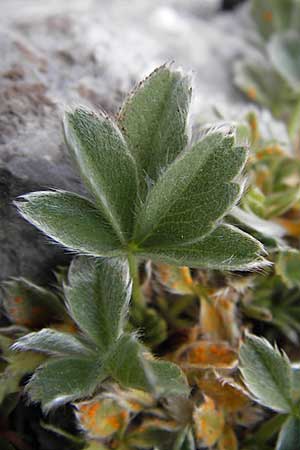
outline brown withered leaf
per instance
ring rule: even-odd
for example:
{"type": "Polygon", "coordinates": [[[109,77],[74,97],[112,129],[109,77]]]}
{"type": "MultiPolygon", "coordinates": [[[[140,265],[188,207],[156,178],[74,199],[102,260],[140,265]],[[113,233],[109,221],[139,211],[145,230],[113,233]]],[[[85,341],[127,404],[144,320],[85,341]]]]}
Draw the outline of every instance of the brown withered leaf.
{"type": "Polygon", "coordinates": [[[215,294],[207,298],[201,298],[200,324],[201,332],[208,338],[214,340],[224,340],[233,344],[238,342],[239,332],[236,319],[236,302],[224,295],[215,294]]]}
{"type": "Polygon", "coordinates": [[[224,381],[218,378],[212,373],[207,373],[202,376],[197,376],[197,382],[198,386],[203,393],[213,399],[218,407],[223,409],[227,412],[232,413],[240,411],[249,406],[251,403],[250,399],[239,385],[232,380],[231,384],[228,380],[224,381]]]}
{"type": "Polygon", "coordinates": [[[223,411],[216,408],[215,402],[209,397],[205,397],[203,404],[195,408],[193,416],[195,433],[197,440],[201,442],[205,447],[210,447],[216,444],[222,434],[224,427],[225,421],[223,411]]]}
{"type": "Polygon", "coordinates": [[[157,277],[161,284],[171,292],[182,295],[191,294],[195,293],[194,288],[194,282],[191,275],[189,267],[178,267],[165,264],[161,263],[155,265],[157,277]]]}
{"type": "Polygon", "coordinates": [[[227,342],[213,342],[205,340],[197,341],[182,348],[178,359],[179,364],[184,368],[202,368],[231,369],[237,365],[237,353],[227,342]]]}
{"type": "Polygon", "coordinates": [[[90,401],[84,402],[77,404],[79,420],[81,424],[91,437],[100,438],[105,438],[112,435],[116,432],[122,429],[129,419],[129,414],[127,410],[119,406],[118,403],[111,399],[105,398],[97,398],[90,401]]]}

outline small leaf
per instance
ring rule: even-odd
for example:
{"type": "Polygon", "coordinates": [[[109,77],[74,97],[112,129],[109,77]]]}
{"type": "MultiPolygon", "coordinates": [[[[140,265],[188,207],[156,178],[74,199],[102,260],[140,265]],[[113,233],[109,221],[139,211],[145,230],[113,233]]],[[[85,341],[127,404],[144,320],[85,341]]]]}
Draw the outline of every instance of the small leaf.
{"type": "Polygon", "coordinates": [[[75,110],[66,113],[64,124],[65,136],[71,152],[79,167],[81,175],[87,186],[95,196],[97,205],[101,210],[103,215],[110,224],[121,241],[126,241],[131,237],[133,223],[134,211],[136,205],[137,187],[137,177],[135,164],[121,133],[115,124],[107,116],[82,108],[76,108],[75,110]]]}
{"type": "Polygon", "coordinates": [[[122,253],[120,242],[104,216],[101,213],[91,202],[75,194],[63,191],[47,191],[31,193],[22,197],[23,201],[16,202],[17,207],[23,216],[34,225],[50,237],[65,246],[78,251],[95,255],[111,256],[118,255],[122,253]]]}
{"type": "Polygon", "coordinates": [[[107,351],[120,335],[123,329],[123,324],[127,310],[131,294],[131,287],[127,262],[121,259],[112,260],[94,259],[85,257],[81,257],[72,262],[69,272],[69,285],[65,287],[65,293],[69,309],[72,316],[75,321],[79,326],[96,344],[103,351],[107,351]]]}
{"type": "Polygon", "coordinates": [[[20,338],[12,347],[13,350],[24,351],[33,351],[50,354],[58,356],[70,355],[79,356],[84,356],[85,353],[88,354],[88,348],[84,345],[74,336],[68,333],[64,333],[49,329],[45,329],[34,333],[30,333],[20,338]]]}
{"type": "Polygon", "coordinates": [[[292,403],[292,370],[290,364],[286,355],[280,353],[278,349],[272,347],[267,340],[248,334],[245,341],[242,345],[240,351],[241,371],[245,382],[249,390],[255,397],[258,402],[269,408],[279,412],[290,412],[292,403]]]}
{"type": "Polygon", "coordinates": [[[118,341],[106,362],[108,368],[113,378],[119,382],[121,386],[131,388],[147,390],[151,390],[151,384],[145,371],[142,352],[145,350],[133,335],[124,334],[118,341]]]}
{"type": "Polygon", "coordinates": [[[234,301],[228,298],[217,296],[201,297],[200,320],[201,333],[205,337],[214,341],[227,341],[231,344],[236,342],[239,337],[239,330],[236,323],[237,309],[234,301]]]}
{"type": "Polygon", "coordinates": [[[62,359],[54,359],[49,361],[39,368],[32,377],[26,387],[26,390],[29,391],[32,401],[37,402],[42,402],[43,408],[46,411],[61,404],[77,399],[81,397],[85,397],[93,393],[97,385],[101,383],[106,376],[99,365],[99,361],[94,358],[89,359],[76,357],[65,357],[62,359]]]}
{"type": "Polygon", "coordinates": [[[283,426],[279,434],[278,441],[277,440],[276,450],[300,450],[300,419],[297,417],[289,417],[283,426]]]}
{"type": "Polygon", "coordinates": [[[240,173],[245,163],[247,154],[245,148],[233,147],[233,136],[226,136],[219,132],[212,132],[196,144],[173,163],[159,179],[149,194],[143,207],[138,214],[134,240],[139,247],[146,248],[158,247],[165,248],[174,245],[196,242],[202,237],[213,229],[216,221],[221,219],[228,210],[238,201],[241,191],[240,185],[232,182],[240,173]]]}
{"type": "Polygon", "coordinates": [[[189,244],[160,249],[156,247],[138,250],[137,254],[143,257],[158,261],[181,266],[186,266],[198,268],[204,268],[224,270],[250,270],[270,264],[259,255],[263,252],[263,246],[256,239],[236,228],[229,225],[220,225],[210,234],[194,244],[189,244]]]}
{"type": "Polygon", "coordinates": [[[1,374],[0,393],[0,404],[6,396],[12,393],[18,392],[20,389],[20,383],[23,377],[28,374],[32,373],[40,364],[44,362],[45,356],[38,354],[33,353],[21,354],[14,354],[11,352],[7,359],[7,365],[5,369],[1,374]]]}
{"type": "MultiPolygon", "coordinates": [[[[242,209],[235,206],[231,211],[229,216],[226,218],[230,224],[237,226],[247,232],[251,234],[262,242],[266,242],[266,245],[277,248],[277,247],[281,247],[284,245],[282,239],[285,234],[285,229],[280,225],[270,220],[265,220],[251,212],[242,209]]],[[[265,205],[263,205],[264,212],[265,214],[265,205]]]]}
{"type": "Polygon", "coordinates": [[[205,374],[205,375],[197,377],[197,383],[202,393],[214,400],[216,405],[220,408],[229,413],[233,412],[237,412],[242,410],[250,405],[250,399],[241,386],[237,385],[233,379],[230,384],[229,380],[218,379],[213,375],[209,374],[205,374]]]}
{"type": "Polygon", "coordinates": [[[145,350],[133,336],[124,335],[119,341],[117,346],[112,353],[108,364],[112,375],[123,387],[132,387],[136,389],[142,389],[154,392],[158,397],[163,396],[184,395],[188,395],[189,391],[185,378],[179,367],[172,363],[160,360],[153,360],[145,358],[144,354],[145,350]]]}
{"type": "Polygon", "coordinates": [[[119,115],[119,122],[131,152],[137,162],[142,186],[142,191],[146,193],[145,179],[156,181],[162,172],[177,156],[185,148],[187,141],[186,124],[191,95],[191,90],[188,77],[183,75],[180,71],[172,70],[166,66],[162,66],[154,71],[149,77],[145,79],[123,105],[119,115]]]}
{"type": "Polygon", "coordinates": [[[213,400],[208,397],[205,397],[204,403],[199,407],[195,409],[193,417],[194,421],[196,438],[206,447],[211,447],[215,445],[219,439],[223,431],[224,425],[224,415],[222,411],[217,409],[213,400]]]}
{"type": "Polygon", "coordinates": [[[173,396],[187,396],[189,393],[189,388],[185,377],[183,373],[177,365],[167,361],[160,360],[146,361],[150,366],[154,376],[156,380],[153,387],[156,395],[168,397],[173,396]]]}
{"type": "Polygon", "coordinates": [[[23,278],[19,278],[4,282],[3,285],[5,294],[3,297],[3,304],[11,319],[16,324],[26,326],[32,328],[39,328],[48,325],[53,322],[63,321],[67,319],[67,316],[65,308],[61,300],[53,293],[23,278]]]}
{"type": "Polygon", "coordinates": [[[270,41],[267,48],[268,49],[268,53],[273,64],[278,73],[284,78],[295,91],[300,92],[300,51],[299,46],[300,34],[294,31],[289,31],[287,32],[275,34],[270,41]]]}
{"type": "Polygon", "coordinates": [[[97,398],[90,401],[77,404],[79,419],[81,424],[91,437],[96,438],[101,438],[103,439],[108,437],[122,429],[128,420],[130,414],[125,409],[120,407],[114,400],[107,398],[97,398]]]}
{"type": "Polygon", "coordinates": [[[265,207],[264,214],[266,218],[270,218],[282,215],[290,209],[299,201],[300,197],[300,188],[298,185],[297,187],[293,187],[286,189],[282,192],[278,192],[271,194],[266,198],[264,206],[265,207]]]}
{"type": "Polygon", "coordinates": [[[189,294],[194,294],[194,283],[190,271],[188,267],[180,267],[172,266],[165,264],[161,263],[156,265],[155,268],[160,282],[172,292],[178,294],[182,295],[189,294]]]}

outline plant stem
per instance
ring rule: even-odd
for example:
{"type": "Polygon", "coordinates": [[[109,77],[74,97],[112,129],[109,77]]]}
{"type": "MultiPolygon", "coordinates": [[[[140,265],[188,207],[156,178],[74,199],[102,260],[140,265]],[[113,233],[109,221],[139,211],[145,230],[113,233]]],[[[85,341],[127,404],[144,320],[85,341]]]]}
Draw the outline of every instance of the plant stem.
{"type": "Polygon", "coordinates": [[[300,97],[297,101],[296,105],[292,112],[291,116],[288,122],[288,132],[289,136],[292,141],[296,138],[296,135],[300,127],[300,97]]]}
{"type": "Polygon", "coordinates": [[[132,279],[132,299],[134,306],[139,307],[144,307],[145,303],[145,300],[141,290],[139,276],[138,264],[137,259],[132,253],[128,253],[127,257],[128,257],[130,275],[132,279]]]}

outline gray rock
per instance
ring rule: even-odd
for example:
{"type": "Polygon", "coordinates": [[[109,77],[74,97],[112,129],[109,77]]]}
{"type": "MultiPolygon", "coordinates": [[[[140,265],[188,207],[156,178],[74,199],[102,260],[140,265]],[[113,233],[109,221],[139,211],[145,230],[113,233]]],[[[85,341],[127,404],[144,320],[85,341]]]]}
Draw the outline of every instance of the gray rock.
{"type": "Polygon", "coordinates": [[[1,0],[2,31],[0,37],[0,179],[1,187],[0,210],[1,220],[0,243],[0,279],[20,275],[39,280],[46,270],[66,260],[68,256],[62,249],[51,243],[35,229],[18,216],[12,203],[17,196],[30,191],[52,188],[59,188],[83,192],[78,176],[70,163],[62,135],[60,117],[66,104],[81,103],[97,108],[101,106],[111,114],[116,112],[126,93],[140,79],[161,63],[172,60],[194,73],[196,97],[192,111],[197,114],[210,103],[243,102],[232,86],[231,79],[232,63],[243,51],[246,44],[244,38],[247,21],[242,11],[224,14],[218,13],[219,0],[198,1],[172,0],[165,2],[141,0],[137,2],[83,0],[43,2],[28,0],[25,8],[23,0],[1,0]]]}

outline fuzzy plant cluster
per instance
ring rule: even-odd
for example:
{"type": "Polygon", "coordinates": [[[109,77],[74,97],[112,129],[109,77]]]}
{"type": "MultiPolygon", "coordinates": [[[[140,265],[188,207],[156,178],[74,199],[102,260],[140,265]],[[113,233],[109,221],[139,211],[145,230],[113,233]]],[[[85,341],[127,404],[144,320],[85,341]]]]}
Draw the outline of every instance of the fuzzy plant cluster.
{"type": "MultiPolygon", "coordinates": [[[[287,146],[264,128],[259,115],[249,112],[236,127],[217,123],[214,127],[190,126],[189,109],[192,94],[189,77],[181,71],[167,65],[157,69],[128,96],[116,118],[81,107],[66,111],[63,121],[65,140],[86,189],[86,196],[59,190],[29,193],[16,200],[16,206],[23,216],[53,241],[75,255],[69,267],[56,268],[54,286],[42,287],[22,278],[9,280],[3,284],[2,308],[8,321],[0,328],[0,448],[6,450],[45,449],[51,440],[53,447],[69,450],[194,450],[202,448],[223,450],[298,450],[300,439],[300,357],[298,352],[300,329],[300,166],[294,132],[287,146]],[[290,357],[269,342],[278,338],[290,357]]],[[[292,21],[296,24],[297,0],[289,0],[283,10],[283,1],[253,1],[253,14],[264,41],[281,38],[292,21]]]]}
{"type": "Polygon", "coordinates": [[[90,196],[85,198],[73,193],[61,191],[37,192],[25,195],[15,203],[23,216],[57,242],[81,254],[71,265],[64,288],[66,306],[74,322],[78,327],[78,336],[48,329],[26,335],[14,344],[14,349],[43,352],[52,356],[31,379],[26,387],[33,401],[41,401],[45,410],[62,403],[91,395],[102,382],[108,378],[115,380],[123,387],[156,391],[157,395],[182,395],[189,390],[179,369],[171,363],[152,359],[141,345],[135,332],[127,333],[124,326],[132,290],[134,303],[140,308],[143,301],[138,284],[138,258],[194,267],[222,269],[247,269],[263,266],[262,246],[255,238],[222,219],[240,199],[242,191],[242,173],[248,150],[235,144],[233,131],[211,131],[192,145],[188,140],[187,118],[191,93],[188,78],[179,72],[163,66],[150,75],[125,102],[115,122],[104,114],[80,108],[67,112],[63,122],[66,141],[90,196]]]}

